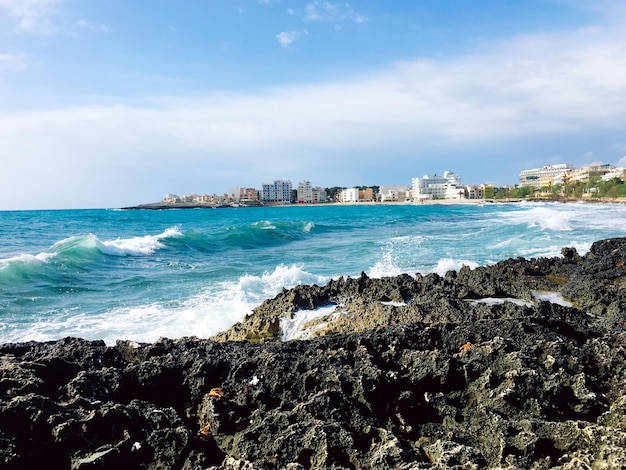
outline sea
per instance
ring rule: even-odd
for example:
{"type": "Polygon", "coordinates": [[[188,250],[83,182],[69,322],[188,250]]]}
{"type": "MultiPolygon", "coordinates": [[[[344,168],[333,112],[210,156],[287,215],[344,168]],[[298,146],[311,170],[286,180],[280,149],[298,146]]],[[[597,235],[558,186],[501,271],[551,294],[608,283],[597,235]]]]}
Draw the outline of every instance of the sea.
{"type": "Polygon", "coordinates": [[[203,209],[139,210],[108,209],[0,212],[0,343],[54,340],[69,336],[115,343],[117,339],[152,343],[160,338],[209,337],[230,327],[267,299],[298,284],[323,284],[341,276],[358,276],[364,271],[369,277],[439,273],[494,263],[512,257],[559,257],[563,247],[573,247],[584,255],[595,240],[626,236],[626,204],[555,203],[522,203],[404,204],[332,205],[203,209]]]}

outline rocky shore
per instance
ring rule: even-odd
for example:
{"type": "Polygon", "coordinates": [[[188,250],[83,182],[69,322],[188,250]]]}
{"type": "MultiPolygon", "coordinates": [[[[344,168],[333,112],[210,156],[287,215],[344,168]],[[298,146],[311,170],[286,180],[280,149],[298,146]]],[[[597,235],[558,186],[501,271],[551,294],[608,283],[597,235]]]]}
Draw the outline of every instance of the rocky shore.
{"type": "Polygon", "coordinates": [[[46,343],[0,344],[0,468],[93,469],[449,469],[612,469],[626,465],[626,238],[597,241],[584,257],[566,247],[559,258],[509,259],[493,265],[447,273],[386,278],[341,278],[323,286],[299,286],[263,303],[238,325],[212,339],[163,339],[151,345],[119,340],[115,346],[73,338],[46,343]]]}

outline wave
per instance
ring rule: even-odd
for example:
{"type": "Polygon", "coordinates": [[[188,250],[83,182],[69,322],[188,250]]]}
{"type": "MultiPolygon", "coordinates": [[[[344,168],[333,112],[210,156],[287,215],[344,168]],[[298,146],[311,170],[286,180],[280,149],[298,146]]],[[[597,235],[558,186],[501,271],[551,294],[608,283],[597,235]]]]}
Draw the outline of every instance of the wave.
{"type": "Polygon", "coordinates": [[[229,247],[240,248],[254,248],[266,246],[274,246],[303,239],[318,231],[317,225],[311,221],[282,221],[260,220],[245,225],[229,228],[223,233],[221,238],[229,247]]]}
{"type": "Polygon", "coordinates": [[[0,284],[5,283],[19,282],[30,279],[38,275],[42,266],[54,255],[50,253],[40,253],[37,255],[23,254],[0,260],[0,284]]]}
{"type": "Polygon", "coordinates": [[[535,203],[529,202],[519,206],[518,210],[501,212],[494,214],[494,219],[497,223],[512,226],[521,225],[520,229],[537,228],[542,231],[561,232],[569,232],[581,229],[598,230],[609,230],[613,233],[616,229],[626,232],[626,221],[623,216],[623,208],[615,205],[607,204],[573,204],[551,203],[535,203]]]}
{"type": "Polygon", "coordinates": [[[137,237],[100,242],[96,238],[98,250],[106,254],[116,256],[148,256],[165,246],[161,241],[174,238],[181,238],[184,236],[178,227],[172,227],[157,235],[150,235],[141,237],[137,237]]]}
{"type": "Polygon", "coordinates": [[[380,242],[382,254],[380,258],[367,273],[369,277],[375,278],[390,277],[402,274],[413,274],[421,270],[414,265],[421,259],[428,256],[428,249],[424,247],[427,237],[415,234],[413,235],[405,235],[395,236],[380,242]]]}
{"type": "Polygon", "coordinates": [[[13,282],[31,279],[39,275],[44,276],[49,269],[54,267],[65,270],[69,268],[82,268],[101,257],[111,256],[120,257],[131,256],[136,257],[153,255],[157,250],[165,248],[163,241],[184,236],[177,227],[172,227],[157,235],[149,235],[140,237],[122,238],[107,241],[103,241],[93,234],[77,235],[66,238],[55,243],[46,251],[35,254],[20,254],[0,260],[0,283],[13,282]]]}
{"type": "Polygon", "coordinates": [[[528,208],[527,204],[523,210],[511,212],[501,212],[498,216],[499,221],[509,225],[522,225],[528,228],[536,227],[542,230],[549,230],[557,232],[568,231],[572,231],[572,222],[580,215],[574,211],[569,211],[559,210],[559,206],[539,205],[528,208]]]}
{"type": "Polygon", "coordinates": [[[299,284],[326,283],[330,278],[314,275],[303,270],[301,266],[278,265],[273,270],[257,276],[246,274],[233,281],[225,281],[206,286],[199,292],[185,299],[153,302],[141,305],[120,306],[99,312],[84,313],[73,309],[51,315],[41,315],[25,329],[0,329],[1,342],[46,341],[66,336],[76,336],[88,339],[102,339],[110,346],[120,339],[142,342],[153,342],[162,337],[174,338],[186,336],[209,337],[227,329],[242,319],[266,299],[274,297],[284,288],[290,288],[299,284]]]}

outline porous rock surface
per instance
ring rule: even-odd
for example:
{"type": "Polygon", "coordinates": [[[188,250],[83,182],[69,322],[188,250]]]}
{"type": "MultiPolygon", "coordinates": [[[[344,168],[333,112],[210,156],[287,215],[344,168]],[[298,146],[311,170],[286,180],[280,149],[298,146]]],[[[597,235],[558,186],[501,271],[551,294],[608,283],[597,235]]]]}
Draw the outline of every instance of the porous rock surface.
{"type": "Polygon", "coordinates": [[[0,344],[0,468],[93,469],[429,469],[609,469],[626,467],[626,238],[597,241],[584,257],[568,247],[556,258],[512,259],[489,266],[450,272],[443,277],[434,274],[375,279],[366,277],[337,279],[324,286],[299,286],[263,303],[241,323],[212,339],[162,339],[151,345],[119,340],[115,346],[73,338],[44,343],[0,344]],[[313,321],[311,339],[281,342],[281,325],[299,311],[340,304],[342,313],[313,321]],[[537,291],[559,292],[574,306],[565,306],[539,299],[537,291]],[[486,298],[523,300],[495,303],[474,302],[486,298]]]}

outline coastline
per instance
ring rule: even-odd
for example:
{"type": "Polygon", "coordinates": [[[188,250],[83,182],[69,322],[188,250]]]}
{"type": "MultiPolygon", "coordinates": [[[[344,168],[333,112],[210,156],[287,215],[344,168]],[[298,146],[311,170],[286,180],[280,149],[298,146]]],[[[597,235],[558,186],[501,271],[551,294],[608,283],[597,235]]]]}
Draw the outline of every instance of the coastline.
{"type": "Polygon", "coordinates": [[[483,199],[426,199],[418,202],[408,201],[392,201],[382,202],[374,201],[352,202],[336,202],[307,204],[259,203],[242,203],[218,205],[198,203],[167,203],[161,202],[141,204],[134,206],[121,207],[120,210],[157,210],[180,209],[217,209],[240,208],[273,207],[314,207],[337,206],[351,206],[355,205],[370,206],[403,205],[435,205],[440,204],[445,205],[490,204],[533,203],[566,203],[607,204],[626,204],[626,197],[620,198],[547,198],[537,197],[535,198],[483,199]]]}

